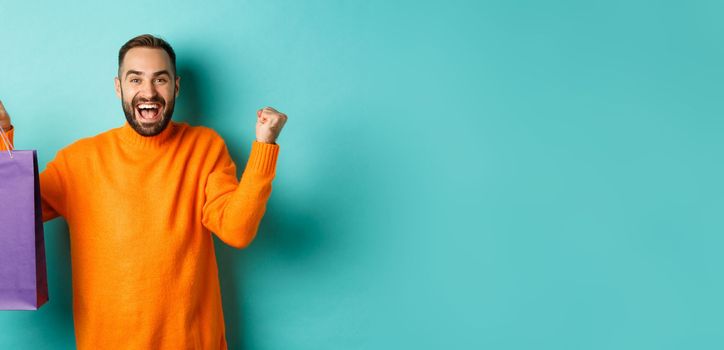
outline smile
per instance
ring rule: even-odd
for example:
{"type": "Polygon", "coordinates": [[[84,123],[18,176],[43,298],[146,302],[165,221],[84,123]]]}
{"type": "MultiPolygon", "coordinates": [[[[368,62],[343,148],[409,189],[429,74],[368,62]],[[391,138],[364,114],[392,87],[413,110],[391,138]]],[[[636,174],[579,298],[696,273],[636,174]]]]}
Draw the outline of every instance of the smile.
{"type": "Polygon", "coordinates": [[[148,121],[150,122],[155,121],[160,118],[161,114],[160,112],[161,108],[161,105],[157,103],[141,103],[136,106],[137,113],[140,117],[140,120],[144,121],[148,121]]]}

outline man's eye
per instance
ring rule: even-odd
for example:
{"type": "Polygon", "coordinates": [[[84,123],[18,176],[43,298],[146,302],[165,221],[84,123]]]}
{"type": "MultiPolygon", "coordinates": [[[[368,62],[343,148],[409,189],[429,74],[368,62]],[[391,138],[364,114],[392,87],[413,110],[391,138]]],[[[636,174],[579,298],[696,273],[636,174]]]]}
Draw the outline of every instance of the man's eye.
{"type": "Polygon", "coordinates": [[[130,79],[131,84],[132,83],[136,83],[140,82],[140,79],[136,78],[132,78],[134,79],[130,79]]]}
{"type": "Polygon", "coordinates": [[[160,78],[155,80],[157,81],[156,82],[161,84],[166,82],[166,79],[160,78]]]}

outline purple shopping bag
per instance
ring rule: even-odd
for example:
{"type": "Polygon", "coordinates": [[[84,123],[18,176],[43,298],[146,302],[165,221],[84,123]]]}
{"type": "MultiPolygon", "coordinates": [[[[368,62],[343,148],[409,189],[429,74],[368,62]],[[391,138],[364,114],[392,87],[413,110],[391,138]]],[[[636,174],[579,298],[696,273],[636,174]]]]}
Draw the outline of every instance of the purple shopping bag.
{"type": "Polygon", "coordinates": [[[40,199],[37,157],[35,150],[16,150],[11,153],[7,151],[0,151],[0,310],[36,310],[49,299],[48,295],[44,237],[40,199]]]}

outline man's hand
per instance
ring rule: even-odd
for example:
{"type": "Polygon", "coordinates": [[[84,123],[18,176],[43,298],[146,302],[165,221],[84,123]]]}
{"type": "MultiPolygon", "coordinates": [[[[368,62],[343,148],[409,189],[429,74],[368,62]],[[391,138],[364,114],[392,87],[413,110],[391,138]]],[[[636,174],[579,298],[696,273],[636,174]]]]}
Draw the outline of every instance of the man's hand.
{"type": "Polygon", "coordinates": [[[270,107],[266,107],[257,111],[256,138],[258,142],[269,143],[274,144],[277,138],[287,120],[287,116],[284,114],[270,107]]]}
{"type": "Polygon", "coordinates": [[[0,102],[0,127],[4,129],[2,130],[8,131],[12,127],[11,122],[9,114],[6,111],[1,101],[0,102]]]}

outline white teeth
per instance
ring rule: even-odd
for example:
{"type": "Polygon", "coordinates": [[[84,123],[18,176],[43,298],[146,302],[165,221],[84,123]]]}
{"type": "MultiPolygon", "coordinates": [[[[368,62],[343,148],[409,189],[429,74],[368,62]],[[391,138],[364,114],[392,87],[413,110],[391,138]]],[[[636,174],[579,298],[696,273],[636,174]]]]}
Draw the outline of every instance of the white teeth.
{"type": "Polygon", "coordinates": [[[157,105],[147,104],[141,104],[143,105],[139,105],[138,108],[143,109],[157,109],[158,107],[157,105]]]}

